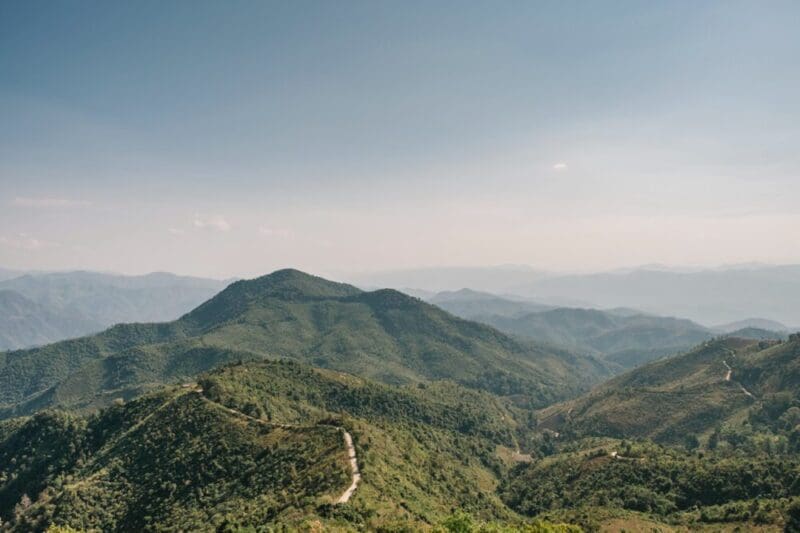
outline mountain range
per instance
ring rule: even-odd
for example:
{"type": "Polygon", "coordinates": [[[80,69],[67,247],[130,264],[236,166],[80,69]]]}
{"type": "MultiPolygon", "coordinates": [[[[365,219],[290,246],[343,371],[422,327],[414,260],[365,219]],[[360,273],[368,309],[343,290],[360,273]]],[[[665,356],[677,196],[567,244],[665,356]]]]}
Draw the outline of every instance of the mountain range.
{"type": "Polygon", "coordinates": [[[25,348],[97,332],[117,323],[166,321],[177,318],[206,300],[226,286],[227,282],[162,273],[154,273],[142,276],[130,276],[76,271],[76,272],[24,274],[0,281],[0,350],[25,348]]]}
{"type": "Polygon", "coordinates": [[[488,326],[459,319],[425,302],[393,290],[365,292],[352,286],[328,281],[290,269],[252,280],[235,282],[217,295],[174,322],[155,324],[121,324],[94,336],[65,341],[34,349],[0,353],[0,407],[5,416],[32,412],[47,405],[96,406],[117,397],[135,397],[145,389],[193,375],[229,361],[288,358],[400,385],[444,378],[514,399],[521,404],[541,406],[577,393],[611,373],[610,367],[602,361],[550,346],[513,339],[488,326]]]}
{"type": "Polygon", "coordinates": [[[510,292],[542,301],[550,302],[561,299],[567,304],[577,300],[591,303],[590,307],[610,308],[629,307],[655,314],[684,317],[708,326],[742,320],[751,317],[760,317],[788,325],[792,327],[800,325],[800,312],[795,303],[800,296],[800,265],[766,266],[685,272],[639,269],[628,272],[606,273],[550,277],[514,287],[510,292]]]}
{"type": "Polygon", "coordinates": [[[501,295],[512,295],[517,299],[530,299],[546,306],[609,309],[623,307],[636,309],[643,313],[687,318],[708,327],[758,317],[786,324],[791,328],[800,327],[800,312],[795,304],[800,294],[800,265],[773,266],[757,264],[724,267],[713,269],[677,269],[656,265],[606,272],[583,274],[558,274],[525,267],[437,268],[372,273],[348,276],[357,284],[374,287],[413,288],[432,292],[455,291],[463,287],[501,295]]]}
{"type": "MultiPolygon", "coordinates": [[[[101,333],[27,350],[0,353],[0,530],[47,532],[161,530],[232,531],[275,530],[505,532],[744,530],[789,531],[800,522],[800,386],[800,335],[769,341],[717,335],[680,354],[654,361],[612,378],[618,364],[548,344],[509,336],[487,325],[459,318],[434,305],[390,289],[366,291],[289,269],[235,283],[172,322],[119,324],[101,333]]],[[[594,330],[652,317],[630,309],[595,310],[525,307],[536,303],[462,291],[438,297],[438,304],[457,303],[464,312],[481,308],[464,301],[489,299],[492,310],[510,321],[544,313],[555,330],[595,340],[594,330]]]]}
{"type": "MultiPolygon", "coordinates": [[[[655,359],[685,351],[700,343],[721,334],[688,320],[645,314],[633,309],[619,308],[606,310],[574,308],[556,308],[529,301],[463,289],[459,291],[439,293],[428,301],[456,315],[490,325],[508,334],[568,348],[575,351],[592,354],[624,368],[632,368],[655,359]]],[[[784,338],[784,333],[752,329],[727,330],[727,334],[757,338],[784,338]]],[[[730,325],[743,326],[752,322],[730,325]]]]}

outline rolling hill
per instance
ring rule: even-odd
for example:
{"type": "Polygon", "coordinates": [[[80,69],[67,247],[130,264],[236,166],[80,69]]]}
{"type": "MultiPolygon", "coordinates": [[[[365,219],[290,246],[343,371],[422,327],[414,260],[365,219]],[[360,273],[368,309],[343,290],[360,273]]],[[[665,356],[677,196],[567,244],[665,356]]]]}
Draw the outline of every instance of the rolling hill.
{"type": "Polygon", "coordinates": [[[484,316],[475,319],[491,325],[504,332],[526,338],[534,339],[597,355],[624,368],[632,368],[652,360],[684,351],[714,336],[709,330],[691,321],[677,318],[590,309],[560,308],[511,318],[492,316],[484,316]]]}
{"type": "Polygon", "coordinates": [[[593,439],[554,454],[541,461],[521,465],[506,476],[499,489],[503,501],[514,510],[525,515],[579,524],[586,531],[651,531],[674,532],[697,531],[726,531],[794,532],[800,508],[796,481],[800,463],[796,452],[778,453],[755,449],[724,449],[689,452],[684,448],[664,447],[645,441],[623,441],[593,439]]]}
{"type": "Polygon", "coordinates": [[[555,308],[524,300],[518,300],[470,290],[464,289],[459,291],[440,293],[428,301],[458,316],[490,325],[508,334],[564,347],[581,352],[594,354],[624,368],[632,368],[654,359],[684,351],[715,336],[709,329],[688,320],[644,314],[633,309],[619,308],[606,310],[573,308],[555,308]]]}
{"type": "Polygon", "coordinates": [[[27,346],[46,344],[55,339],[64,339],[78,336],[99,329],[93,321],[74,316],[64,312],[53,311],[44,306],[37,303],[12,290],[0,290],[0,350],[7,350],[27,346]]]}
{"type": "MultiPolygon", "coordinates": [[[[712,433],[729,424],[751,418],[765,417],[774,423],[793,408],[800,398],[800,337],[793,335],[789,341],[759,341],[736,338],[725,338],[707,342],[690,352],[652,363],[612,379],[579,398],[547,408],[539,413],[539,428],[575,436],[605,436],[623,438],[645,437],[663,443],[683,443],[686,438],[697,438],[702,442],[708,441],[712,433]]],[[[790,431],[794,428],[790,425],[783,429],[790,431]]]]}
{"type": "Polygon", "coordinates": [[[711,329],[717,332],[724,333],[733,333],[741,330],[750,328],[778,332],[790,331],[790,328],[779,322],[771,320],[755,318],[750,318],[716,326],[711,329]]]}
{"type": "MultiPolygon", "coordinates": [[[[781,341],[714,338],[681,355],[654,362],[607,381],[582,396],[552,405],[553,401],[573,396],[608,368],[597,361],[515,340],[490,327],[459,319],[438,308],[392,290],[365,291],[285,269],[257,279],[237,282],[178,320],[164,324],[120,324],[100,334],[31,350],[0,353],[0,391],[5,405],[0,426],[0,518],[11,531],[40,531],[51,525],[106,531],[167,529],[176,523],[185,530],[246,530],[257,527],[344,530],[425,530],[440,526],[449,531],[478,531],[466,523],[538,531],[574,531],[533,521],[579,524],[588,530],[729,528],[779,530],[800,506],[797,454],[800,448],[800,335],[781,341]]],[[[628,312],[606,312],[617,319],[639,316],[628,312]]]]}
{"type": "Polygon", "coordinates": [[[577,394],[610,372],[607,364],[563,350],[515,340],[490,327],[456,318],[436,307],[393,290],[364,292],[349,285],[332,282],[293,270],[282,270],[261,278],[233,283],[219,294],[176,321],[159,324],[120,324],[98,335],[53,344],[38,349],[0,353],[0,403],[3,417],[30,413],[49,405],[100,406],[115,397],[131,398],[152,387],[190,377],[230,361],[257,359],[291,359],[395,384],[414,383],[445,379],[512,398],[521,405],[542,406],[577,394]]]}
{"type": "Polygon", "coordinates": [[[0,424],[0,517],[14,531],[37,531],[53,524],[84,530],[120,531],[165,529],[178,524],[182,530],[212,531],[254,527],[301,529],[339,528],[343,530],[426,529],[448,517],[455,506],[483,520],[522,523],[522,519],[502,503],[494,491],[510,465],[518,426],[513,414],[489,394],[446,383],[405,387],[390,386],[349,375],[290,362],[261,362],[231,365],[201,376],[197,382],[183,387],[168,387],[128,403],[118,403],[89,418],[51,411],[26,419],[0,424]],[[359,474],[354,491],[342,502],[355,473],[348,459],[347,436],[354,444],[354,457],[359,474]]]}
{"type": "Polygon", "coordinates": [[[778,331],[752,327],[745,327],[725,334],[726,337],[734,337],[758,340],[785,340],[788,335],[785,331],[778,331]]]}
{"type": "Polygon", "coordinates": [[[587,530],[632,531],[796,531],[800,520],[800,461],[800,335],[793,335],[786,341],[757,341],[738,338],[714,339],[687,353],[653,363],[613,379],[580,398],[544,409],[537,414],[541,458],[511,470],[498,489],[504,502],[520,514],[578,524],[587,530]]]}
{"type": "MultiPolygon", "coordinates": [[[[529,413],[491,394],[445,381],[396,386],[289,361],[260,361],[225,365],[181,386],[166,386],[129,402],[118,401],[90,417],[55,411],[0,422],[0,515],[5,531],[42,531],[53,525],[81,530],[123,531],[179,528],[194,531],[247,530],[262,528],[297,530],[384,530],[578,532],[575,528],[550,522],[579,524],[587,530],[736,530],[779,531],[797,505],[797,451],[749,447],[707,449],[701,454],[639,441],[541,435],[538,440],[528,436],[529,413]]],[[[764,358],[781,367],[796,365],[797,350],[776,345],[757,351],[747,344],[725,344],[740,355],[752,350],[754,357],[747,368],[765,369],[764,358]]],[[[779,384],[761,374],[752,377],[764,391],[786,388],[797,376],[779,384]]],[[[686,363],[682,379],[691,382],[706,354],[686,363]]],[[[660,384],[658,376],[650,375],[639,379],[660,384]]]]}
{"type": "Polygon", "coordinates": [[[479,320],[486,316],[495,316],[511,318],[516,318],[531,313],[553,309],[553,307],[530,301],[510,298],[464,288],[457,291],[441,292],[427,299],[427,301],[457,316],[471,320],[479,320]]]}
{"type": "Polygon", "coordinates": [[[10,332],[0,349],[17,349],[40,345],[98,332],[116,323],[165,321],[175,319],[205,301],[225,287],[226,282],[177,276],[165,273],[154,273],[142,276],[127,276],[79,271],[75,272],[26,274],[0,282],[0,291],[12,291],[31,302],[25,313],[0,313],[0,330],[10,332]]]}

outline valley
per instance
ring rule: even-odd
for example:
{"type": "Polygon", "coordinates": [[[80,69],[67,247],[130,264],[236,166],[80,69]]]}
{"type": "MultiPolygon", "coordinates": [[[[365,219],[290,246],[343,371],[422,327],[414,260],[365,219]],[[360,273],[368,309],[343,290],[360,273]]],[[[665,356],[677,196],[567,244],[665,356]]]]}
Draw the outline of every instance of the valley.
{"type": "MultiPolygon", "coordinates": [[[[0,526],[13,531],[44,530],[59,524],[79,530],[159,530],[174,522],[193,530],[233,530],[254,526],[294,530],[455,530],[455,524],[468,522],[475,531],[596,531],[645,523],[664,529],[757,526],[778,531],[793,515],[800,470],[795,458],[800,445],[799,338],[764,340],[722,336],[702,339],[696,347],[624,371],[605,354],[509,336],[488,326],[459,318],[420,300],[392,290],[366,291],[292,270],[283,270],[254,280],[238,281],[176,321],[157,324],[121,324],[93,336],[0,355],[2,402],[0,436],[0,526]],[[756,470],[769,484],[758,487],[736,474],[756,470]],[[715,478],[728,484],[720,493],[715,478]]],[[[598,319],[615,326],[630,320],[674,321],[625,311],[589,313],[555,309],[533,311],[573,331],[596,331],[598,319]]],[[[532,309],[493,298],[495,312],[514,307],[507,315],[529,317],[532,309]]],[[[448,301],[474,300],[477,294],[462,291],[448,301]]]]}

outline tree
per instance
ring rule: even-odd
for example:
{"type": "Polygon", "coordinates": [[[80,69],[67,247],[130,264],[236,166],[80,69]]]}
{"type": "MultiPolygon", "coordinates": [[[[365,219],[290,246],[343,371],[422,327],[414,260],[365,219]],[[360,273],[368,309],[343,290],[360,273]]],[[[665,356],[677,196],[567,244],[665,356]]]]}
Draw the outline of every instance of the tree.
{"type": "Polygon", "coordinates": [[[15,517],[19,520],[27,509],[31,506],[32,502],[30,498],[27,494],[23,494],[19,502],[14,509],[14,513],[15,517]]]}
{"type": "Polygon", "coordinates": [[[800,533],[800,500],[795,500],[788,508],[786,521],[784,529],[785,533],[800,533]]]}
{"type": "Polygon", "coordinates": [[[452,533],[471,533],[474,529],[474,524],[470,515],[460,510],[459,510],[443,521],[442,525],[445,531],[452,533]]]}

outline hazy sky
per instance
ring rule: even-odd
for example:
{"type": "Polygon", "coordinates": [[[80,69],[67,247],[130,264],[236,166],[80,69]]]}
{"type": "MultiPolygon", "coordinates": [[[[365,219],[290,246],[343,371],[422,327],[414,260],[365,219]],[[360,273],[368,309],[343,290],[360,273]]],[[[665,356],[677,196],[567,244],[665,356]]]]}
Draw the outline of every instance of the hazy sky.
{"type": "Polygon", "coordinates": [[[320,272],[444,265],[528,264],[547,269],[601,269],[652,262],[701,265],[752,261],[800,263],[800,2],[781,2],[562,2],[385,2],[51,1],[6,0],[0,3],[0,266],[19,268],[88,268],[132,273],[159,270],[211,276],[252,275],[288,265],[320,272]]]}

